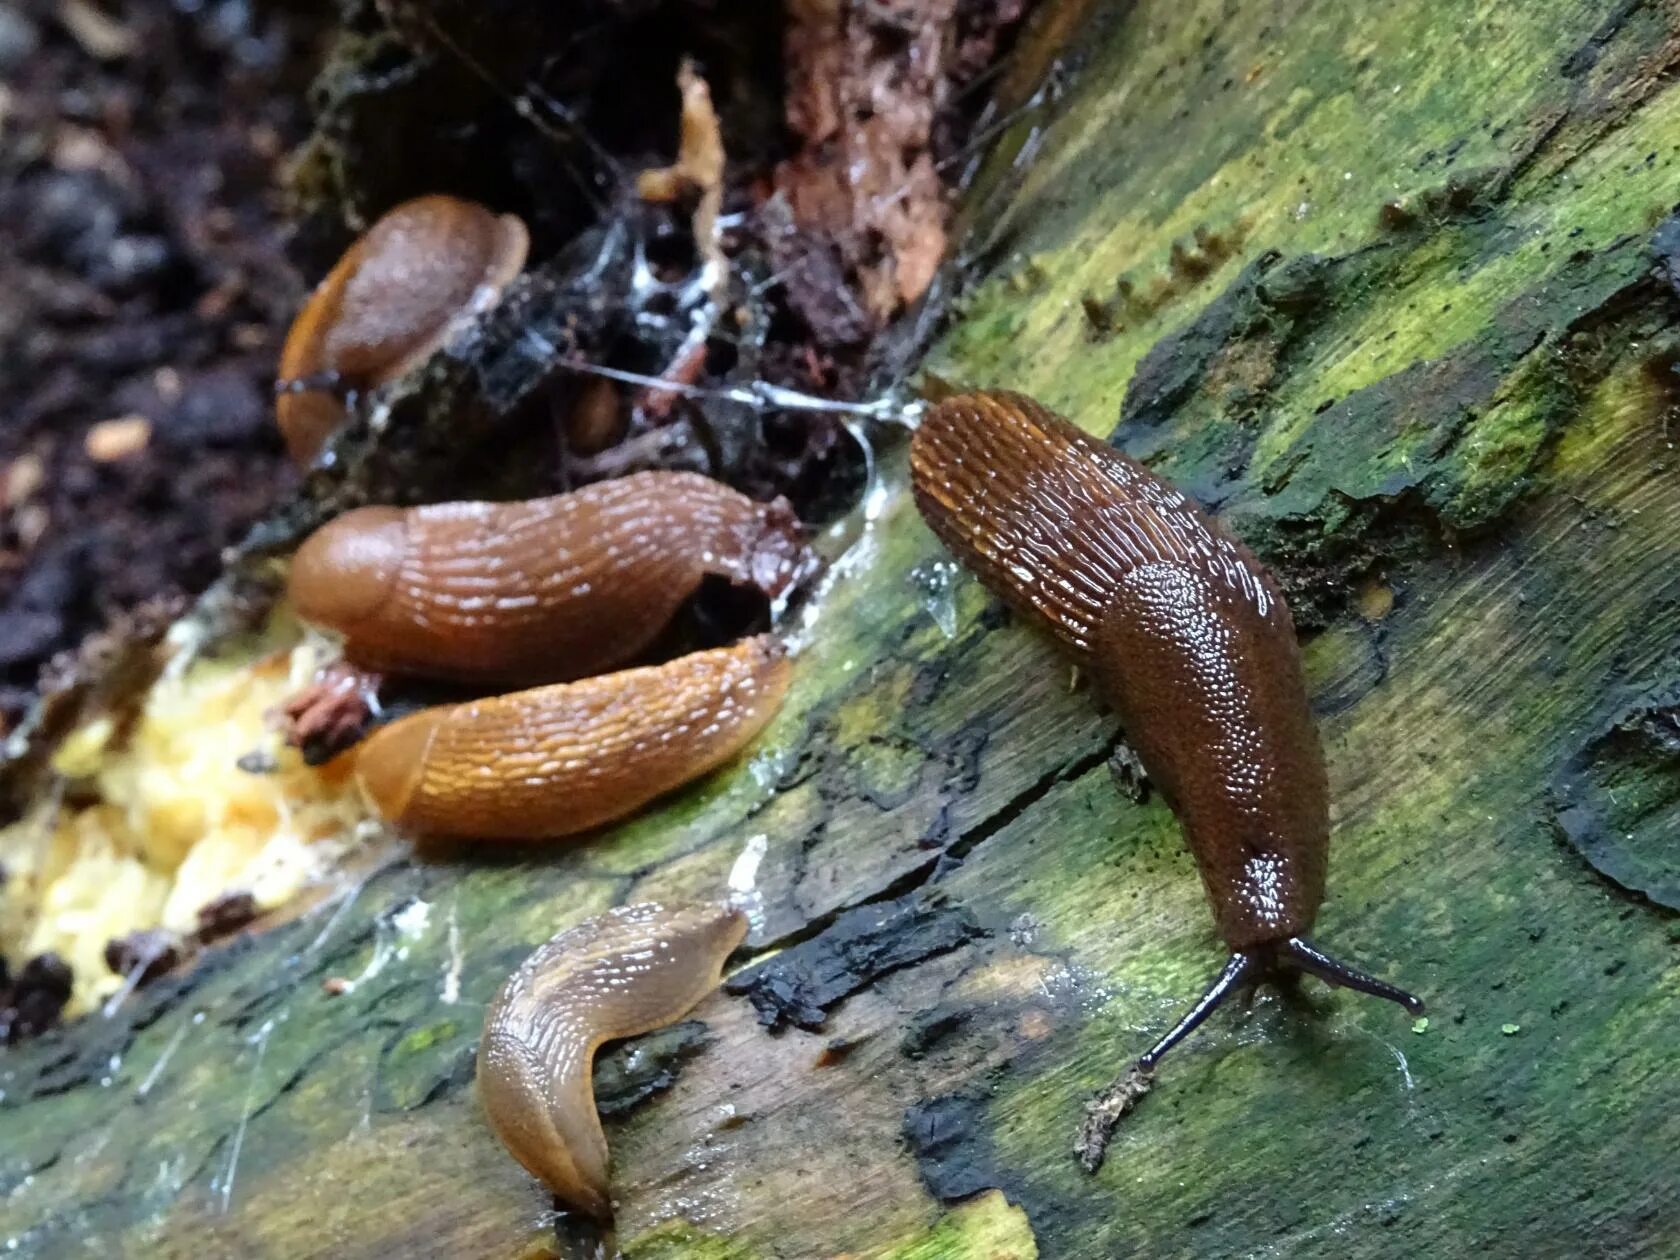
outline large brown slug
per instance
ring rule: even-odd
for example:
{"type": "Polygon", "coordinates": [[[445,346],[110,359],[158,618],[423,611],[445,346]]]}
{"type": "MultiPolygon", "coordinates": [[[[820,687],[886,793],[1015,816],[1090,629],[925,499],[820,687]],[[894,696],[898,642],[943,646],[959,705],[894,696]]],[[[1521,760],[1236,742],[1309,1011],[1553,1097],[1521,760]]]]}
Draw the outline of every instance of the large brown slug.
{"type": "Polygon", "coordinates": [[[1324,893],[1329,833],[1325,762],[1308,703],[1292,619],[1278,586],[1250,551],[1171,484],[1024,396],[999,392],[953,396],[930,410],[912,441],[911,460],[917,505],[937,536],[994,591],[1054,633],[1090,672],[1101,695],[1114,707],[1149,776],[1179,817],[1231,958],[1202,1000],[1138,1062],[1144,1074],[1230,994],[1287,968],[1422,1010],[1419,999],[1322,954],[1307,938],[1324,893]]]}
{"type": "Polygon", "coordinates": [[[616,908],[556,936],[535,951],[507,981],[489,1007],[478,1057],[478,1087],[492,1128],[514,1156],[569,1206],[597,1217],[610,1216],[608,1149],[592,1092],[593,1057],[603,1043],[652,1031],[680,1019],[717,986],[723,963],[745,936],[748,923],[738,911],[711,905],[662,905],[650,903],[616,908]]]}
{"type": "Polygon", "coordinates": [[[277,419],[293,459],[307,464],[346,416],[342,393],[376,386],[410,371],[444,343],[462,319],[491,303],[523,267],[529,246],[526,226],[514,215],[498,215],[478,204],[448,196],[428,195],[406,202],[390,210],[353,244],[309,298],[288,332],[280,360],[277,419]]]}
{"type": "Polygon", "coordinates": [[[300,547],[291,567],[290,596],[301,617],[344,633],[346,658],[364,669],[425,675],[470,682],[527,684],[580,678],[619,666],[644,652],[709,574],[777,596],[795,581],[805,556],[799,524],[785,501],[762,504],[693,472],[644,472],[550,498],[505,503],[459,502],[404,509],[373,507],[352,510],[319,530],[300,547]]]}
{"type": "Polygon", "coordinates": [[[758,636],[724,648],[695,652],[658,665],[421,711],[378,730],[358,748],[355,773],[380,814],[404,829],[425,835],[529,841],[572,834],[613,821],[728,761],[757,734],[779,708],[790,680],[790,664],[771,636],[758,636]]]}

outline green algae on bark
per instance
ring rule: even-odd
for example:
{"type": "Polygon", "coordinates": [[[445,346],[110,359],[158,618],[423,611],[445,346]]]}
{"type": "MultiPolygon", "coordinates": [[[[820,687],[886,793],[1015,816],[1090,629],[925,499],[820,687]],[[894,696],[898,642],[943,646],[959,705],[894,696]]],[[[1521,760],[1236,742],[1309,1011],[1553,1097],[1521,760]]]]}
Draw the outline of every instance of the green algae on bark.
{"type": "Polygon", "coordinates": [[[959,576],[936,609],[916,571],[943,558],[907,503],[891,452],[873,525],[814,614],[792,698],[754,758],[731,774],[587,845],[495,864],[401,861],[299,923],[220,949],[111,1019],[11,1055],[1,1066],[0,1234],[43,1256],[75,1254],[85,1238],[152,1254],[512,1254],[552,1228],[546,1196],[493,1148],[460,1065],[483,1003],[532,942],[615,901],[737,892],[756,900],[755,950],[819,943],[858,906],[936,891],[978,930],[843,996],[816,1032],[766,1033],[741,999],[710,1004],[704,1044],[611,1127],[620,1236],[632,1256],[964,1256],[942,1229],[1064,1257],[1660,1254],[1680,1225],[1668,1171],[1680,1142],[1680,1083],[1669,1067],[1680,980],[1672,916],[1616,887],[1558,838],[1557,811],[1584,799],[1606,823],[1658,826],[1672,789],[1660,722],[1680,634],[1680,503],[1673,384],[1650,366],[1680,309],[1657,239],[1675,205],[1678,19],[1660,3],[1395,1],[1381,6],[1142,0],[1098,14],[1053,115],[1026,118],[974,194],[985,208],[963,250],[984,272],[928,366],[945,380],[1025,389],[1206,495],[1257,545],[1322,629],[1305,647],[1331,769],[1336,824],[1323,941],[1417,986],[1433,1003],[1427,1036],[1396,1014],[1322,989],[1224,1014],[1170,1060],[1093,1180],[1068,1153],[1082,1103],[1172,1020],[1220,961],[1192,864],[1164,804],[1123,800],[1104,765],[1115,732],[1052,649],[959,576]],[[1361,616],[1354,595],[1369,577],[1392,594],[1380,616],[1361,616]],[[334,974],[359,980],[344,998],[318,993],[334,974]],[[1083,296],[1113,312],[1094,336],[1083,296]]]}

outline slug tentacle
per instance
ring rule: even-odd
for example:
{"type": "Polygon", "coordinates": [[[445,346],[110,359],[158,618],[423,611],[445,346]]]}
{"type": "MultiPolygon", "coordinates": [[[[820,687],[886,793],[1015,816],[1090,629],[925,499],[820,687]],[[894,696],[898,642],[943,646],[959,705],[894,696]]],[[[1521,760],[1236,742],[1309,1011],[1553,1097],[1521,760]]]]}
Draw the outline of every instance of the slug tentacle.
{"type": "Polygon", "coordinates": [[[1413,1015],[1422,1015],[1426,1004],[1414,995],[1330,957],[1302,938],[1292,938],[1253,950],[1234,952],[1209,987],[1185,1015],[1126,1071],[1088,1103],[1073,1151],[1088,1174],[1100,1169],[1109,1141],[1118,1122],[1150,1091],[1158,1065],[1166,1053],[1199,1028],[1205,1020],[1235,994],[1247,992],[1279,970],[1302,970],[1330,983],[1396,1002],[1413,1015]]]}
{"type": "Polygon", "coordinates": [[[1137,1070],[1151,1074],[1159,1061],[1168,1051],[1196,1029],[1233,994],[1252,987],[1258,980],[1262,969],[1258,959],[1253,954],[1238,952],[1232,954],[1221,971],[1202,996],[1185,1015],[1144,1054],[1137,1061],[1137,1070]]]}
{"type": "Polygon", "coordinates": [[[398,826],[426,835],[508,839],[538,839],[573,834],[613,821],[728,761],[763,728],[780,706],[792,672],[781,646],[768,635],[722,648],[692,653],[663,664],[423,711],[381,728],[360,747],[355,768],[364,790],[381,814],[398,826]]]}
{"type": "Polygon", "coordinates": [[[1414,1015],[1421,1015],[1426,1008],[1422,999],[1398,987],[1362,971],[1319,950],[1311,941],[1295,936],[1281,943],[1279,957],[1280,964],[1311,974],[1328,984],[1349,989],[1396,1003],[1414,1015]]]}
{"type": "Polygon", "coordinates": [[[401,510],[385,507],[355,509],[329,523],[304,542],[293,562],[288,588],[300,616],[343,633],[347,657],[363,668],[472,682],[528,684],[582,678],[623,664],[645,651],[709,574],[754,587],[773,600],[798,579],[806,560],[800,525],[784,500],[760,504],[707,477],[692,473],[644,472],[558,496],[519,502],[455,502],[401,510]]]}
{"type": "Polygon", "coordinates": [[[741,912],[719,906],[644,904],[616,908],[558,935],[536,950],[508,979],[488,1009],[478,1057],[479,1090],[492,1128],[514,1156],[570,1206],[601,1218],[610,1214],[608,1148],[592,1094],[593,1057],[603,1042],[647,1033],[680,1019],[717,986],[724,961],[746,936],[747,924],[741,912]]]}
{"type": "Polygon", "coordinates": [[[1423,1013],[1426,1005],[1416,996],[1330,957],[1302,938],[1291,938],[1274,946],[1233,953],[1217,977],[1193,1007],[1136,1062],[1138,1070],[1151,1073],[1164,1055],[1198,1027],[1232,995],[1250,989],[1278,970],[1305,971],[1332,985],[1351,989],[1394,1002],[1415,1015],[1423,1013]]]}

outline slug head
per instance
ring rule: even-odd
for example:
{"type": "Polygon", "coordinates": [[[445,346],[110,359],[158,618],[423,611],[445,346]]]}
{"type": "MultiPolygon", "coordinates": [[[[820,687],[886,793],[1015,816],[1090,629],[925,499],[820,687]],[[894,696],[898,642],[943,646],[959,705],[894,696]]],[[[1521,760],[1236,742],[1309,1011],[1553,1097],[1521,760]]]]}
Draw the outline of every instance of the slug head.
{"type": "Polygon", "coordinates": [[[332,520],[305,540],[293,558],[288,581],[288,595],[300,618],[343,633],[378,614],[389,600],[409,547],[407,515],[402,509],[382,506],[355,509],[332,520]]]}
{"type": "Polygon", "coordinates": [[[363,794],[377,812],[395,825],[402,825],[411,802],[426,772],[430,748],[440,723],[447,717],[447,709],[432,708],[407,716],[380,728],[360,744],[356,752],[355,773],[363,794]]]}
{"type": "Polygon", "coordinates": [[[617,908],[557,936],[534,952],[508,980],[489,1007],[478,1059],[479,1087],[490,1125],[513,1155],[569,1206],[598,1217],[610,1216],[608,1150],[592,1094],[593,1055],[603,1042],[642,1034],[680,1019],[717,985],[724,961],[745,937],[747,923],[739,911],[717,905],[648,903],[617,908]]]}
{"type": "Polygon", "coordinates": [[[453,197],[433,195],[406,202],[387,213],[353,245],[314,292],[290,328],[278,368],[284,391],[277,401],[277,418],[293,457],[302,464],[312,459],[346,414],[342,398],[333,391],[372,388],[415,368],[442,344],[458,321],[491,304],[525,263],[529,235],[520,220],[453,197]]]}

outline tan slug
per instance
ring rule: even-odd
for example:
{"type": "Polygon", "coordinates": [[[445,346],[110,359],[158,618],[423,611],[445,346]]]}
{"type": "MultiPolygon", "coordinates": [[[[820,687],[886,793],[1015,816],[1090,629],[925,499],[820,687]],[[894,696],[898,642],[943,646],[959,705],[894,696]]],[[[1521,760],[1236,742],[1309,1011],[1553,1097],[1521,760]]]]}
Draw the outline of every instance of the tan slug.
{"type": "Polygon", "coordinates": [[[356,751],[356,772],[365,792],[384,817],[401,827],[424,835],[530,840],[569,835],[616,820],[728,761],[762,729],[779,707],[790,681],[790,664],[777,640],[760,635],[723,648],[694,652],[666,663],[422,711],[377,730],[356,751]]]}
{"type": "Polygon", "coordinates": [[[460,321],[493,302],[524,265],[529,243],[526,227],[515,215],[498,215],[475,202],[434,194],[402,203],[386,213],[353,244],[314,291],[291,325],[280,359],[277,419],[293,459],[307,464],[345,418],[344,392],[376,387],[416,367],[444,343],[460,321]]]}
{"type": "Polygon", "coordinates": [[[367,669],[487,683],[529,684],[581,678],[623,664],[645,651],[709,574],[754,587],[773,600],[794,583],[805,560],[800,524],[784,500],[761,504],[708,477],[687,472],[643,472],[556,496],[516,502],[457,502],[411,508],[367,507],[347,512],[315,532],[293,557],[289,595],[301,617],[344,634],[346,658],[367,669]]]}
{"type": "Polygon", "coordinates": [[[478,1087],[492,1129],[517,1160],[569,1206],[600,1218],[610,1215],[608,1149],[593,1096],[593,1058],[602,1043],[649,1032],[679,1020],[717,986],[723,963],[744,938],[748,926],[742,913],[719,906],[644,904],[615,908],[557,936],[539,948],[510,976],[488,1009],[478,1057],[478,1087]]]}

